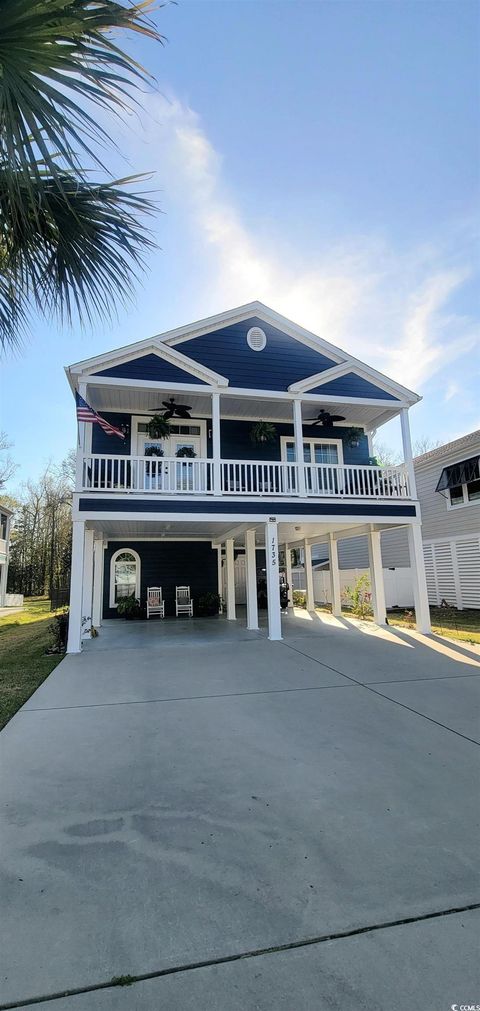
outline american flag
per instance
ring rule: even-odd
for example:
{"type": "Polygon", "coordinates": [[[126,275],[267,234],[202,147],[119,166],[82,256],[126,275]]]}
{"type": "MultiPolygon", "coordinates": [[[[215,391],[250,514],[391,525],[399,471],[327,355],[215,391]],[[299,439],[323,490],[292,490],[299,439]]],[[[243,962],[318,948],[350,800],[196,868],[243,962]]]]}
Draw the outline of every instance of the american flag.
{"type": "Polygon", "coordinates": [[[113,426],[93,410],[80,395],[76,391],[76,399],[77,421],[87,423],[98,423],[107,435],[116,435],[125,440],[125,434],[119,429],[113,426]]]}

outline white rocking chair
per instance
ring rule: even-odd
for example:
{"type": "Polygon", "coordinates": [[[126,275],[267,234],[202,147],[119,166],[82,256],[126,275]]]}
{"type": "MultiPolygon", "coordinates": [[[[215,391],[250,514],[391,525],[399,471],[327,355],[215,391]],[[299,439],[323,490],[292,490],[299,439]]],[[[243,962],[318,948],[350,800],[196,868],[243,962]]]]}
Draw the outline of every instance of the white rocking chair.
{"type": "Polygon", "coordinates": [[[147,587],[147,620],[151,614],[159,614],[161,618],[165,617],[164,611],[165,603],[162,597],[162,587],[147,587]]]}
{"type": "Polygon", "coordinates": [[[176,614],[177,618],[181,614],[188,614],[189,617],[193,617],[193,600],[191,599],[189,586],[176,586],[176,614]]]}

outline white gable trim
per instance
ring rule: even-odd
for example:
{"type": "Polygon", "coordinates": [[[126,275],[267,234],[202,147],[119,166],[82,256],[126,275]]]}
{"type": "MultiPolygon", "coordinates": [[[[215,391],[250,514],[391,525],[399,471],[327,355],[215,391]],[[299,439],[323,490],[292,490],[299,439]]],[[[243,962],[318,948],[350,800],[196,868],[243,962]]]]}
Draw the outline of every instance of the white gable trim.
{"type": "Polygon", "coordinates": [[[308,377],[289,386],[289,392],[296,393],[308,392],[318,386],[325,385],[348,374],[352,373],[366,381],[370,382],[401,400],[405,399],[405,395],[409,392],[392,381],[388,380],[374,369],[366,366],[360,367],[348,361],[313,376],[308,377]]]}
{"type": "Polygon", "coordinates": [[[123,364],[154,353],[159,359],[177,367],[198,379],[204,380],[208,385],[227,387],[229,382],[227,378],[200,364],[193,361],[184,354],[172,347],[164,345],[160,347],[151,341],[139,351],[137,345],[125,350],[123,354],[115,351],[80,364],[82,367],[72,366],[70,370],[72,374],[83,378],[94,375],[98,370],[123,364]]]}
{"type": "Polygon", "coordinates": [[[337,348],[265,306],[259,302],[254,302],[238,308],[222,313],[193,325],[162,335],[160,339],[171,346],[186,342],[204,334],[209,333],[248,319],[254,316],[268,323],[307,346],[331,359],[336,363],[345,362],[345,354],[337,348]]]}

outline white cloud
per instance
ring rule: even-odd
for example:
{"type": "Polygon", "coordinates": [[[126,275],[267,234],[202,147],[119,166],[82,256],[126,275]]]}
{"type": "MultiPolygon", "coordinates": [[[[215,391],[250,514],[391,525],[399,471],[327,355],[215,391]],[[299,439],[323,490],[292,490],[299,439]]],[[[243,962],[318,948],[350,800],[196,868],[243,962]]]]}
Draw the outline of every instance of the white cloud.
{"type": "Polygon", "coordinates": [[[437,247],[432,243],[400,255],[377,236],[354,238],[316,255],[313,263],[309,251],[277,251],[276,229],[268,240],[266,224],[262,217],[254,233],[244,223],[236,200],[228,191],[223,175],[222,159],[210,141],[195,112],[185,104],[156,95],[147,98],[140,131],[134,124],[134,143],[131,135],[126,139],[137,167],[143,146],[146,163],[151,165],[153,151],[158,157],[158,175],[169,199],[186,213],[190,235],[208,265],[209,284],[197,316],[258,299],[414,389],[419,389],[436,371],[455,361],[474,347],[477,338],[471,320],[448,311],[449,299],[471,275],[470,263],[458,264],[458,250],[450,251],[444,241],[437,247]]]}

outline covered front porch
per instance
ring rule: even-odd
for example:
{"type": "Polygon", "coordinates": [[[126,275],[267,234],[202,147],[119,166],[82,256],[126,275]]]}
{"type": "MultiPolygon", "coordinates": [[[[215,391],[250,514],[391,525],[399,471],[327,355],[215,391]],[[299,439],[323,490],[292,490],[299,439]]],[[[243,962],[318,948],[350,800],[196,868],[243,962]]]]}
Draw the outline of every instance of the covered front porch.
{"type": "Polygon", "coordinates": [[[429,610],[426,592],[420,526],[415,519],[405,524],[385,521],[353,524],[347,520],[283,519],[273,516],[236,523],[205,517],[201,519],[106,519],[98,516],[94,519],[74,520],[71,609],[68,652],[79,652],[83,644],[99,633],[105,643],[121,637],[127,642],[138,642],[143,636],[175,644],[200,639],[214,641],[233,638],[227,627],[236,626],[243,638],[266,637],[274,641],[283,639],[287,619],[292,617],[292,548],[302,548],[306,579],[306,614],[313,613],[315,608],[312,560],[312,546],[322,542],[328,545],[331,581],[332,615],[340,618],[342,611],[338,557],[338,539],[364,534],[368,537],[372,602],[375,623],[386,625],[386,609],[380,539],[382,531],[400,525],[407,525],[414,588],[417,628],[423,632],[430,632],[429,610]],[[117,601],[125,589],[117,575],[118,559],[121,571],[127,560],[131,585],[127,587],[143,605],[150,586],[162,587],[168,617],[124,623],[116,615],[117,601]],[[190,585],[194,618],[173,617],[175,588],[185,584],[190,585]],[[199,620],[198,598],[206,593],[219,595],[219,614],[199,620]],[[280,585],[283,581],[289,586],[287,616],[282,616],[280,585]],[[243,592],[239,594],[235,561],[243,560],[244,572],[243,592]]]}

